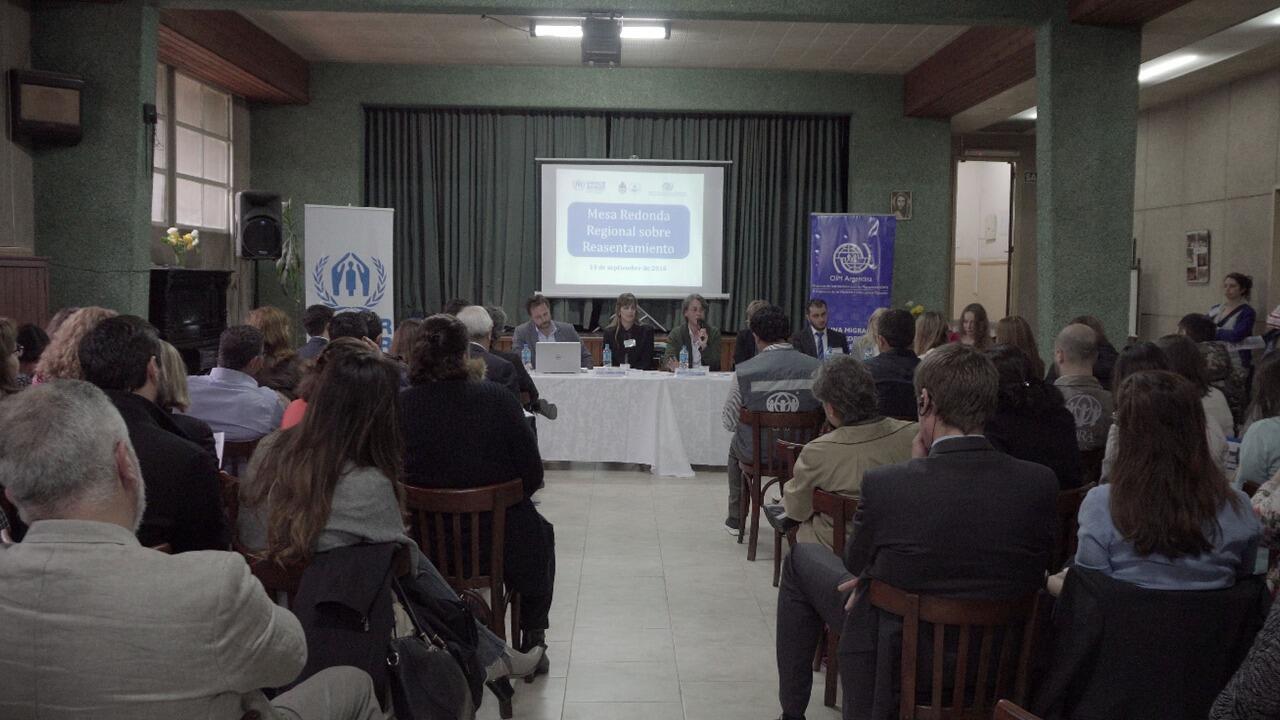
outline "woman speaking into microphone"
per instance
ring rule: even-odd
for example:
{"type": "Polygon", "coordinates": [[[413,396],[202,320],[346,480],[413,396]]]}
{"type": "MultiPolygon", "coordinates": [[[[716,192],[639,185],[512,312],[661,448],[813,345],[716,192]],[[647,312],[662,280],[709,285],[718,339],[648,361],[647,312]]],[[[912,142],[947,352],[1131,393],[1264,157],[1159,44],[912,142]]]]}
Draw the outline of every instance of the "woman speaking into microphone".
{"type": "Polygon", "coordinates": [[[652,328],[641,324],[637,321],[638,305],[636,297],[630,293],[624,293],[617,298],[614,314],[610,323],[602,332],[604,344],[611,350],[612,365],[617,366],[625,363],[636,370],[651,370],[653,365],[654,335],[652,328]]]}
{"type": "Polygon", "coordinates": [[[673,369],[680,365],[680,354],[683,349],[687,351],[689,367],[705,366],[711,371],[720,371],[720,356],[721,334],[719,329],[707,326],[704,320],[706,304],[702,296],[698,294],[692,294],[683,299],[682,312],[686,322],[673,329],[668,338],[667,345],[663,358],[663,364],[666,369],[673,369]]]}

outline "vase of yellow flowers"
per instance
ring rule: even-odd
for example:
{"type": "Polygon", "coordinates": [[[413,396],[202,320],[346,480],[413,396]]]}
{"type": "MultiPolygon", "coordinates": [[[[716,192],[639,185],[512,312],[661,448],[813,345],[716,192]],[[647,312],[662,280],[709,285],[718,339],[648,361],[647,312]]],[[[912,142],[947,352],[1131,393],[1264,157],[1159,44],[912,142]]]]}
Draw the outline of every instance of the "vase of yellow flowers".
{"type": "Polygon", "coordinates": [[[169,227],[166,232],[163,242],[170,247],[174,254],[175,266],[182,267],[186,252],[199,252],[199,231],[194,229],[184,234],[175,227],[169,227]]]}
{"type": "Polygon", "coordinates": [[[917,318],[925,312],[925,307],[921,304],[915,303],[914,301],[908,300],[904,305],[905,308],[912,316],[917,318]]]}

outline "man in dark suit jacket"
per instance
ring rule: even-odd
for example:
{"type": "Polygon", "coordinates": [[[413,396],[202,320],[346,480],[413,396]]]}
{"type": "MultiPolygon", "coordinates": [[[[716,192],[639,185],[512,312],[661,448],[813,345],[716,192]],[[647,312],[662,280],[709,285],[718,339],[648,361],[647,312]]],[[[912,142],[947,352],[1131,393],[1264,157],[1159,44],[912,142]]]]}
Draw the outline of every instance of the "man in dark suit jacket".
{"type": "Polygon", "coordinates": [[[910,312],[902,309],[891,309],[884,312],[877,324],[876,340],[879,354],[866,360],[865,364],[876,386],[879,412],[888,417],[910,420],[916,420],[916,406],[913,382],[915,370],[920,361],[913,348],[915,321],[910,312]]]}
{"type": "Polygon", "coordinates": [[[520,390],[518,385],[516,371],[512,363],[491,353],[489,347],[493,325],[491,316],[483,307],[472,305],[458,311],[457,317],[467,328],[470,343],[469,356],[473,358],[480,358],[486,365],[485,379],[506,387],[518,398],[520,390]]]}
{"type": "Polygon", "coordinates": [[[327,327],[329,322],[334,316],[334,310],[324,305],[316,304],[306,308],[302,320],[308,337],[306,343],[297,349],[298,356],[304,360],[312,359],[319,355],[328,341],[327,327]]]}
{"type": "Polygon", "coordinates": [[[896,716],[897,700],[892,678],[877,677],[876,667],[897,668],[901,620],[871,607],[865,588],[872,578],[913,593],[962,598],[1012,598],[1040,589],[1055,535],[1057,483],[1052,470],[996,452],[981,434],[986,418],[996,407],[998,375],[989,358],[969,347],[954,343],[937,350],[920,363],[915,380],[921,429],[913,446],[912,461],[877,468],[864,474],[854,532],[845,550],[844,562],[821,546],[796,545],[784,564],[777,613],[777,651],[783,719],[803,719],[812,683],[811,663],[822,623],[841,628],[839,667],[844,692],[843,717],[879,720],[896,716]]]}
{"type": "Polygon", "coordinates": [[[84,378],[104,390],[123,417],[138,458],[146,488],[146,510],[137,536],[143,545],[170,544],[175,553],[191,550],[228,549],[230,537],[222,505],[216,460],[196,444],[188,440],[169,415],[155,403],[160,370],[156,360],[161,350],[154,329],[139,317],[123,316],[103,321],[82,340],[78,352],[84,378]]]}
{"type": "Polygon", "coordinates": [[[826,302],[819,298],[811,298],[808,303],[806,310],[807,321],[805,327],[794,336],[792,343],[799,351],[822,360],[830,349],[836,349],[843,354],[849,354],[848,341],[845,335],[827,327],[828,310],[826,302]]]}

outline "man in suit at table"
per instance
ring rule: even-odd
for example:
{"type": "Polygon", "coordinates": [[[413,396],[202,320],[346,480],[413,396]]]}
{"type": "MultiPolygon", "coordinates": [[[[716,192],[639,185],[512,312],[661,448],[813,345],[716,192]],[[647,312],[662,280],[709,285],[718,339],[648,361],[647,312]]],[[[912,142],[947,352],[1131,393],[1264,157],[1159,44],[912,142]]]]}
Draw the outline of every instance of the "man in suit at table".
{"type": "Polygon", "coordinates": [[[524,347],[529,347],[533,362],[536,366],[536,344],[541,341],[552,342],[580,342],[581,368],[592,368],[592,361],[589,351],[572,325],[568,323],[552,320],[550,301],[540,294],[535,294],[526,301],[525,308],[531,320],[516,327],[513,333],[513,351],[519,354],[524,347]]]}
{"type": "Polygon", "coordinates": [[[103,391],[84,381],[59,380],[24,391],[0,405],[0,474],[8,497],[31,527],[21,543],[0,545],[0,716],[9,720],[167,720],[187,718],[238,720],[255,710],[263,720],[371,720],[382,717],[369,675],[350,667],[329,668],[269,702],[258,689],[287,685],[302,671],[307,655],[306,639],[297,618],[270,599],[239,553],[210,551],[169,555],[143,547],[135,536],[146,505],[146,487],[125,423],[103,391]]]}
{"type": "Polygon", "coordinates": [[[838,666],[844,694],[843,717],[875,720],[896,717],[898,690],[892,678],[877,674],[877,668],[898,668],[901,619],[872,607],[866,590],[873,578],[910,593],[959,598],[1005,599],[1024,596],[1041,589],[1055,534],[1058,483],[1052,470],[997,452],[981,434],[987,417],[996,410],[999,376],[991,360],[975,349],[956,343],[938,348],[920,363],[915,376],[920,428],[908,462],[875,468],[865,473],[852,535],[842,560],[820,545],[797,544],[784,562],[777,612],[777,652],[782,720],[803,719],[812,684],[812,659],[823,623],[841,628],[838,666]]]}
{"type": "Polygon", "coordinates": [[[512,363],[491,353],[489,347],[493,325],[491,316],[483,307],[472,305],[459,309],[455,316],[466,326],[469,339],[469,357],[482,359],[486,366],[485,379],[496,383],[510,390],[517,399],[520,392],[516,372],[512,363]]]}
{"type": "Polygon", "coordinates": [[[806,307],[806,326],[794,336],[792,343],[798,350],[818,359],[824,359],[832,348],[842,354],[849,354],[848,340],[845,335],[827,327],[828,315],[827,303],[822,298],[811,298],[806,307]]]}

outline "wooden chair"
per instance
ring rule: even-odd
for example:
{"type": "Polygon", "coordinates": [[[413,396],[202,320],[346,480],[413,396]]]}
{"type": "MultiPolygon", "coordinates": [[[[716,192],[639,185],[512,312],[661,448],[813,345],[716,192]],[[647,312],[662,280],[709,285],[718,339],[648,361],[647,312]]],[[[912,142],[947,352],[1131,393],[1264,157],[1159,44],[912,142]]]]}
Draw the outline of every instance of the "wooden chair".
{"type": "Polygon", "coordinates": [[[507,509],[521,501],[524,496],[522,480],[517,480],[471,489],[427,489],[401,484],[417,541],[424,555],[432,561],[450,585],[499,638],[508,638],[504,625],[508,603],[511,608],[511,645],[519,647],[519,594],[507,592],[504,582],[504,552],[507,509]],[[489,572],[481,575],[481,517],[491,516],[489,572]],[[488,602],[476,591],[489,590],[488,602]]]}
{"type": "Polygon", "coordinates": [[[1037,716],[1008,700],[1000,700],[993,713],[992,720],[1042,720],[1037,716]]]}
{"type": "Polygon", "coordinates": [[[873,579],[867,592],[873,607],[901,617],[903,621],[900,672],[901,680],[899,718],[903,720],[986,720],[991,714],[997,699],[1011,697],[1018,703],[1026,702],[1028,673],[1039,601],[1039,593],[1009,600],[964,600],[912,594],[873,579]],[[933,625],[933,641],[929,703],[917,705],[917,663],[921,625],[933,625]],[[954,673],[945,673],[947,646],[945,639],[948,628],[954,628],[959,640],[954,655],[954,673]],[[971,645],[980,636],[976,673],[971,675],[971,645]],[[947,683],[952,687],[950,702],[944,704],[944,687],[947,683]],[[967,702],[970,677],[974,680],[972,702],[967,702]],[[996,649],[995,634],[1002,629],[1003,638],[996,649]]]}
{"type": "Polygon", "coordinates": [[[264,558],[237,544],[235,548],[245,559],[249,566],[252,574],[261,582],[269,597],[275,602],[291,610],[293,602],[297,594],[302,576],[306,569],[306,564],[284,565],[264,558]]]}
{"type": "Polygon", "coordinates": [[[1059,492],[1057,500],[1057,513],[1059,520],[1058,532],[1050,559],[1048,571],[1052,574],[1057,572],[1074,557],[1077,545],[1078,521],[1077,516],[1084,497],[1097,483],[1091,483],[1075,489],[1059,492]]]}
{"type": "MultiPolygon", "coordinates": [[[[847,529],[859,507],[859,500],[820,489],[815,489],[813,493],[813,510],[830,518],[833,524],[833,541],[832,550],[837,556],[843,558],[843,553],[847,540],[847,529]]],[[[837,651],[839,640],[839,628],[827,628],[824,632],[827,669],[825,678],[824,705],[828,707],[835,707],[838,682],[837,651]]],[[[823,647],[820,643],[819,652],[823,652],[823,647]]]]}
{"type": "Polygon", "coordinates": [[[247,467],[251,458],[257,447],[259,440],[236,442],[228,441],[224,443],[223,450],[221,469],[226,471],[235,476],[240,476],[247,467]]]}
{"type": "MultiPolygon", "coordinates": [[[[780,439],[775,441],[775,454],[780,459],[782,472],[778,477],[778,490],[782,493],[786,482],[793,477],[795,464],[804,445],[780,439]]],[[[784,537],[790,547],[795,545],[797,529],[793,528],[785,533],[774,527],[773,583],[773,588],[779,586],[783,544],[784,537]]]]}
{"type": "Polygon", "coordinates": [[[778,482],[777,478],[785,472],[784,461],[775,453],[775,442],[780,439],[803,445],[818,435],[825,420],[823,411],[773,413],[752,411],[744,407],[740,409],[739,421],[749,427],[752,438],[753,456],[749,462],[740,462],[742,481],[740,523],[738,542],[742,543],[748,519],[750,524],[747,560],[755,561],[759,530],[759,515],[765,491],[778,482]],[[762,477],[773,478],[762,485],[762,477]]]}

